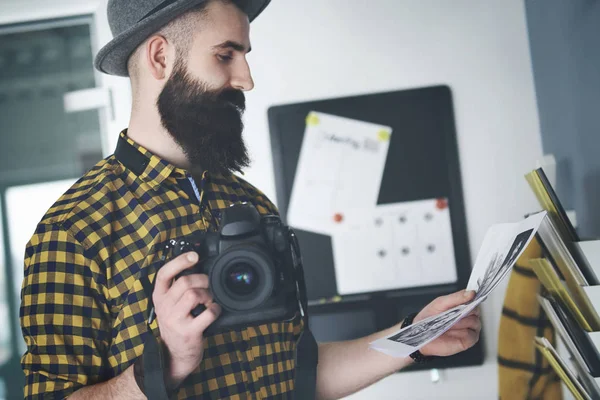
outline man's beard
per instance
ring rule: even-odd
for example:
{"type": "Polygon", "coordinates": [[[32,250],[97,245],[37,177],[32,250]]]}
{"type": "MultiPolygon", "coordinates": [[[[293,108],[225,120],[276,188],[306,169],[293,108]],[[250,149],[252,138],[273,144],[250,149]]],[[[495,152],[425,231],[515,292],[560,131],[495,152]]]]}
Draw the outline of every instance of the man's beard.
{"type": "Polygon", "coordinates": [[[245,97],[242,91],[231,89],[215,91],[208,88],[206,84],[190,76],[182,62],[177,62],[172,75],[167,82],[158,98],[157,104],[163,126],[182,149],[190,164],[192,171],[207,171],[221,173],[241,172],[250,162],[247,149],[242,137],[243,125],[242,116],[245,109],[245,97]]]}

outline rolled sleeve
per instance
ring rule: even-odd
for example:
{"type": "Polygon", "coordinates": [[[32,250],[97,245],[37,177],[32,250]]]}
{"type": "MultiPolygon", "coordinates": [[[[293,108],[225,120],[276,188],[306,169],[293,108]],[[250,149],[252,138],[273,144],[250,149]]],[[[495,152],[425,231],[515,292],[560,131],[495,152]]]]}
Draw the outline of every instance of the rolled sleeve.
{"type": "Polygon", "coordinates": [[[99,281],[98,266],[86,256],[84,247],[58,224],[40,224],[26,248],[24,278],[21,294],[20,323],[27,350],[20,361],[25,375],[24,398],[64,398],[83,386],[103,380],[103,360],[109,335],[109,314],[103,287],[99,281]]]}

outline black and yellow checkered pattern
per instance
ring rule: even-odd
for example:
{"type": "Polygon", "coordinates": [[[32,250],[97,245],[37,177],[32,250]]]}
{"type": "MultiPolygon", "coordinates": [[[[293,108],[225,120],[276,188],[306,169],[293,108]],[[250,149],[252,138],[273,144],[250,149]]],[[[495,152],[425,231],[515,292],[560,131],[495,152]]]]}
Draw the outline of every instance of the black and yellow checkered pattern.
{"type": "Polygon", "coordinates": [[[505,297],[500,323],[498,349],[499,395],[500,400],[518,400],[523,399],[558,400],[562,399],[561,383],[559,378],[542,354],[534,348],[534,340],[536,336],[545,337],[554,344],[555,340],[555,332],[539,303],[537,296],[543,288],[533,271],[528,265],[528,260],[532,258],[540,258],[541,250],[539,245],[534,239],[524,252],[512,270],[505,297]]]}
{"type": "MultiPolygon", "coordinates": [[[[54,204],[43,218],[26,248],[20,317],[27,350],[21,360],[26,379],[24,393],[26,398],[61,399],[82,387],[111,379],[127,369],[143,351],[143,337],[147,332],[148,302],[139,278],[146,273],[153,281],[160,250],[169,239],[179,238],[198,230],[214,228],[222,210],[237,201],[253,203],[261,214],[276,213],[275,207],[261,192],[236,176],[206,174],[198,185],[203,193],[201,205],[190,189],[189,175],[131,141],[123,131],[119,143],[133,149],[132,159],[124,160],[113,155],[102,161],[80,179],[54,204]]],[[[179,398],[240,399],[286,398],[293,391],[295,343],[303,325],[299,317],[292,321],[268,324],[207,336],[204,357],[199,367],[184,383],[179,392],[179,398]]],[[[156,320],[151,327],[158,333],[156,320]]]]}

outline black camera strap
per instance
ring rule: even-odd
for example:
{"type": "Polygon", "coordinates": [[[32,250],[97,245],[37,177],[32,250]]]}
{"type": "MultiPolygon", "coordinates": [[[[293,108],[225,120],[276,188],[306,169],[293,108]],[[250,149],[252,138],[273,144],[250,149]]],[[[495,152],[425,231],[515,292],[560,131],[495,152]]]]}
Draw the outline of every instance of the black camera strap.
{"type": "MultiPolygon", "coordinates": [[[[318,356],[318,344],[311,331],[309,326],[308,315],[308,306],[306,298],[306,291],[301,289],[300,292],[301,312],[304,323],[304,328],[300,335],[296,344],[295,353],[295,372],[294,395],[294,400],[312,400],[316,399],[316,387],[318,356]]],[[[299,287],[301,282],[298,282],[299,287]]]]}
{"type": "MultiPolygon", "coordinates": [[[[170,396],[164,380],[164,364],[165,358],[161,344],[159,343],[150,326],[150,322],[148,322],[144,342],[144,348],[142,356],[136,363],[141,361],[141,365],[134,365],[134,372],[139,388],[146,396],[148,400],[168,400],[170,396]],[[135,373],[139,367],[142,372],[135,373]]],[[[154,285],[150,281],[147,275],[144,273],[140,280],[143,286],[144,291],[149,301],[148,313],[154,311],[151,302],[154,285]]]]}
{"type": "Polygon", "coordinates": [[[297,294],[301,315],[303,319],[304,328],[296,344],[295,355],[295,373],[294,396],[294,400],[312,400],[316,399],[316,386],[318,359],[318,344],[309,327],[308,300],[302,260],[299,244],[295,232],[289,227],[289,238],[291,243],[296,285],[297,285],[297,294]]]}
{"type": "Polygon", "coordinates": [[[318,356],[318,345],[311,331],[306,326],[301,334],[296,344],[295,357],[295,372],[294,395],[294,400],[314,400],[316,397],[316,384],[318,356]]]}

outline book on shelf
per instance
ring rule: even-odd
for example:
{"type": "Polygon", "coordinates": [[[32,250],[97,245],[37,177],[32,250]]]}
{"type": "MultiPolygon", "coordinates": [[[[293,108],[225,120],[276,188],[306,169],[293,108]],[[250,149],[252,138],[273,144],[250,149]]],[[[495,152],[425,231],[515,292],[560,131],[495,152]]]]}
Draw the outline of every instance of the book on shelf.
{"type": "Polygon", "coordinates": [[[590,393],[588,391],[579,380],[577,375],[569,365],[558,353],[551,343],[544,337],[535,337],[534,342],[535,346],[548,361],[551,366],[566,385],[573,395],[578,400],[592,400],[590,393]]]}
{"type": "Polygon", "coordinates": [[[594,344],[588,333],[583,331],[576,321],[560,302],[556,301],[552,298],[538,295],[538,299],[548,318],[567,349],[574,360],[586,371],[594,378],[600,378],[600,353],[594,344]]]}
{"type": "Polygon", "coordinates": [[[531,268],[545,289],[544,295],[538,296],[539,303],[564,344],[569,357],[562,358],[551,343],[544,338],[536,338],[534,344],[577,399],[600,399],[600,279],[600,240],[582,241],[542,168],[527,173],[526,178],[541,208],[548,213],[535,235],[542,249],[542,258],[528,260],[531,268]]]}

